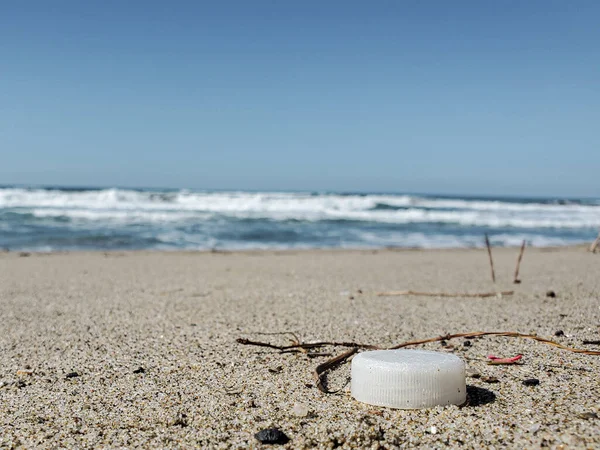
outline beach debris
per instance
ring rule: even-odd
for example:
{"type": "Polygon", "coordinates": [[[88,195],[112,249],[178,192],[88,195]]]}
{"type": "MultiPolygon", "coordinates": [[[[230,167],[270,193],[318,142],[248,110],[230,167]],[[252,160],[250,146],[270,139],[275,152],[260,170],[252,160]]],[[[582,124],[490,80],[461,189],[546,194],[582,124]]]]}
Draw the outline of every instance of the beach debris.
{"type": "Polygon", "coordinates": [[[513,282],[515,284],[519,284],[522,282],[519,278],[519,271],[521,262],[524,252],[526,245],[526,240],[523,240],[522,243],[517,261],[514,275],[513,282]]]}
{"type": "Polygon", "coordinates": [[[285,445],[290,439],[284,432],[277,428],[270,428],[268,429],[264,429],[256,433],[254,436],[259,442],[266,444],[285,445]]]}
{"type": "Polygon", "coordinates": [[[497,377],[491,376],[485,376],[481,377],[481,379],[483,382],[490,383],[490,384],[499,383],[499,379],[497,377]]]}
{"type": "Polygon", "coordinates": [[[402,350],[382,350],[363,352],[353,358],[351,372],[351,394],[354,399],[364,403],[401,409],[428,408],[452,404],[461,406],[466,400],[465,362],[461,358],[441,352],[417,349],[404,349],[402,350]],[[410,389],[398,389],[397,386],[410,386],[410,389]]]}
{"type": "Polygon", "coordinates": [[[463,346],[466,347],[471,347],[472,345],[471,341],[467,340],[466,339],[463,343],[463,346]]]}
{"type": "Polygon", "coordinates": [[[526,386],[536,386],[540,384],[540,382],[539,380],[534,378],[529,378],[531,379],[526,379],[522,381],[522,384],[526,386]]]}
{"type": "Polygon", "coordinates": [[[557,337],[564,336],[564,334],[565,334],[563,330],[558,330],[553,334],[557,337]]]}
{"type": "Polygon", "coordinates": [[[583,412],[578,415],[580,418],[588,420],[591,419],[598,419],[599,417],[596,413],[592,412],[583,412]]]}
{"type": "Polygon", "coordinates": [[[175,418],[170,425],[175,426],[179,426],[183,428],[188,426],[189,424],[187,416],[185,413],[178,413],[175,418]]]}
{"type": "Polygon", "coordinates": [[[555,291],[551,290],[548,290],[546,293],[546,297],[552,298],[556,298],[556,294],[555,291]]]}
{"type": "Polygon", "coordinates": [[[490,265],[492,282],[495,283],[495,274],[493,260],[492,255],[491,246],[487,232],[485,235],[485,242],[487,249],[490,265]]]}
{"type": "Polygon", "coordinates": [[[583,346],[584,345],[600,345],[600,340],[586,340],[582,341],[583,346]]]}
{"type": "MultiPolygon", "coordinates": [[[[354,342],[346,342],[324,341],[305,343],[298,340],[288,345],[278,345],[267,342],[255,341],[245,338],[237,338],[236,342],[242,345],[250,345],[277,350],[283,353],[301,352],[306,354],[310,350],[327,346],[338,347],[351,347],[347,351],[320,364],[314,369],[313,374],[317,388],[324,393],[333,393],[337,391],[329,391],[325,385],[324,377],[325,373],[344,363],[360,350],[390,350],[397,349],[458,338],[474,338],[486,336],[509,337],[532,340],[552,346],[570,352],[589,355],[600,356],[600,351],[574,348],[559,343],[539,336],[505,331],[479,331],[466,333],[449,334],[426,339],[405,342],[394,346],[386,347],[368,344],[362,344],[354,342]]],[[[268,333],[271,334],[292,334],[288,333],[268,333]]]]}
{"type": "Polygon", "coordinates": [[[503,358],[497,357],[493,355],[488,355],[488,359],[490,359],[491,360],[487,363],[489,364],[496,365],[506,365],[515,364],[524,356],[520,354],[513,357],[505,358],[503,358]]]}
{"type": "Polygon", "coordinates": [[[68,379],[78,377],[80,376],[78,372],[73,371],[65,375],[66,376],[64,377],[68,379]]]}
{"type": "Polygon", "coordinates": [[[597,248],[600,244],[600,231],[598,235],[591,245],[589,249],[590,252],[595,253],[597,248]]]}
{"type": "Polygon", "coordinates": [[[16,373],[17,376],[28,376],[32,375],[34,371],[31,369],[18,369],[16,373]]]}
{"type": "Polygon", "coordinates": [[[21,252],[17,255],[20,257],[27,257],[31,256],[31,253],[29,252],[21,252]]]}
{"type": "Polygon", "coordinates": [[[309,412],[309,408],[304,404],[298,402],[293,405],[292,411],[295,416],[300,417],[304,417],[308,416],[309,412]]]}
{"type": "Polygon", "coordinates": [[[514,294],[514,291],[489,292],[479,293],[457,293],[435,292],[423,292],[408,290],[404,291],[396,291],[378,292],[376,296],[423,296],[434,297],[457,298],[465,297],[468,298],[479,298],[496,297],[500,298],[504,296],[509,296],[514,294]]]}
{"type": "Polygon", "coordinates": [[[145,373],[145,369],[144,368],[140,366],[140,367],[134,370],[133,371],[134,374],[141,374],[145,373]]]}

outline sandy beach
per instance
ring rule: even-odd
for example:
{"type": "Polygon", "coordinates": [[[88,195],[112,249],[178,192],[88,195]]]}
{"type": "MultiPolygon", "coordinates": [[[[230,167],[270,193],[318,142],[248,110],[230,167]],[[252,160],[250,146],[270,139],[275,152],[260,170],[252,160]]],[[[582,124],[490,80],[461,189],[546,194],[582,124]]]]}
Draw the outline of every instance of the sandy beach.
{"type": "MultiPolygon", "coordinates": [[[[450,340],[445,347],[437,341],[417,348],[451,352],[466,360],[471,404],[420,410],[396,410],[360,404],[349,395],[350,364],[344,364],[328,376],[327,384],[337,394],[324,394],[316,388],[311,371],[327,359],[237,344],[238,337],[284,344],[291,342],[286,336],[259,334],[292,331],[303,341],[336,340],[390,346],[404,341],[472,331],[512,331],[537,335],[574,347],[600,351],[600,345],[583,344],[584,340],[600,340],[600,258],[581,247],[526,249],[521,268],[521,285],[512,283],[518,248],[494,249],[497,283],[492,284],[485,249],[425,250],[238,252],[161,252],[20,254],[9,251],[0,255],[0,447],[7,448],[195,448],[261,448],[254,433],[276,426],[289,437],[288,448],[394,448],[398,447],[525,448],[600,448],[600,356],[576,354],[529,340],[501,337],[450,340]],[[514,295],[500,298],[382,297],[375,293],[392,290],[459,292],[515,291],[514,295]],[[506,357],[523,354],[521,365],[488,366],[488,354],[506,357]],[[540,380],[538,385],[522,384],[527,378],[540,380]]],[[[344,350],[330,347],[323,350],[334,355],[344,350]]]]}

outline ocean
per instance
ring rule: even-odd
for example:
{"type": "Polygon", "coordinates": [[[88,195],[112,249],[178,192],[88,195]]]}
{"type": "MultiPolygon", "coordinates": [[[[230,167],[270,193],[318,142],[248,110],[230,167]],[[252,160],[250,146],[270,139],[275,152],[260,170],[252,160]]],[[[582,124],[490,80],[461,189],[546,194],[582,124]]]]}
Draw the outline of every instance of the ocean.
{"type": "Polygon", "coordinates": [[[554,199],[471,197],[401,194],[293,192],[201,191],[188,190],[63,188],[31,188],[0,186],[0,248],[21,251],[114,250],[146,249],[161,250],[336,248],[377,248],[390,247],[423,248],[481,247],[486,232],[495,246],[517,246],[525,239],[531,246],[559,246],[593,241],[600,228],[600,199],[554,199]]]}

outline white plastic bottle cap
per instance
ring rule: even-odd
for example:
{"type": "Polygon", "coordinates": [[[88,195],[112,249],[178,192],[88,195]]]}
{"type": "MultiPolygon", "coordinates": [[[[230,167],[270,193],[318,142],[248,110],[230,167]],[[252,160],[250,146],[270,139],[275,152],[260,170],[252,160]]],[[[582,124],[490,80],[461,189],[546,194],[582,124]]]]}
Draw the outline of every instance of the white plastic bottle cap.
{"type": "Polygon", "coordinates": [[[404,409],[426,408],[440,405],[463,404],[466,400],[465,364],[458,356],[444,353],[420,350],[379,350],[360,353],[353,358],[351,372],[352,372],[351,389],[352,395],[356,400],[373,405],[404,409]]]}

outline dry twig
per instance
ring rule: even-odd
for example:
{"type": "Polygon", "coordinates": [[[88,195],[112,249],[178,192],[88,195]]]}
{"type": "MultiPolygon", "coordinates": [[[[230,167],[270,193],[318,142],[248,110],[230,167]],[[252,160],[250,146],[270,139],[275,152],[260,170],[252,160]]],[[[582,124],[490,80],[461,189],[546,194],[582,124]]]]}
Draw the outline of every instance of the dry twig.
{"type": "Polygon", "coordinates": [[[598,235],[592,244],[589,249],[592,253],[595,253],[598,246],[599,246],[600,242],[600,231],[598,235]]]}
{"type": "Polygon", "coordinates": [[[491,269],[491,275],[493,283],[495,283],[495,274],[493,262],[491,247],[491,245],[487,234],[485,234],[485,241],[489,258],[490,265],[491,269]]]}
{"type": "Polygon", "coordinates": [[[461,293],[431,292],[423,292],[407,290],[408,291],[396,291],[380,292],[376,294],[379,296],[422,296],[435,297],[458,298],[463,297],[472,298],[476,298],[499,297],[513,295],[514,291],[489,292],[481,293],[461,293]]]}
{"type": "Polygon", "coordinates": [[[305,350],[327,346],[340,346],[351,347],[351,349],[317,366],[313,373],[316,383],[317,388],[325,393],[331,393],[324,384],[323,380],[323,376],[327,371],[331,370],[340,365],[356,354],[360,349],[375,350],[392,350],[434,342],[445,341],[456,338],[470,338],[486,336],[499,336],[520,338],[533,340],[556,347],[563,350],[582,354],[600,356],[600,351],[595,351],[582,349],[572,348],[548,339],[543,338],[535,335],[530,335],[514,332],[509,332],[499,331],[493,332],[479,331],[477,332],[451,334],[420,340],[406,342],[390,347],[384,347],[367,344],[362,344],[351,342],[331,342],[325,341],[313,343],[297,343],[289,345],[277,345],[264,342],[253,341],[243,338],[238,338],[237,342],[244,345],[250,345],[275,349],[284,352],[294,351],[298,352],[305,350]]]}
{"type": "Polygon", "coordinates": [[[524,252],[526,244],[526,240],[523,240],[520,250],[516,265],[513,282],[514,284],[518,284],[522,282],[521,281],[518,276],[519,274],[520,265],[524,252]]]}

